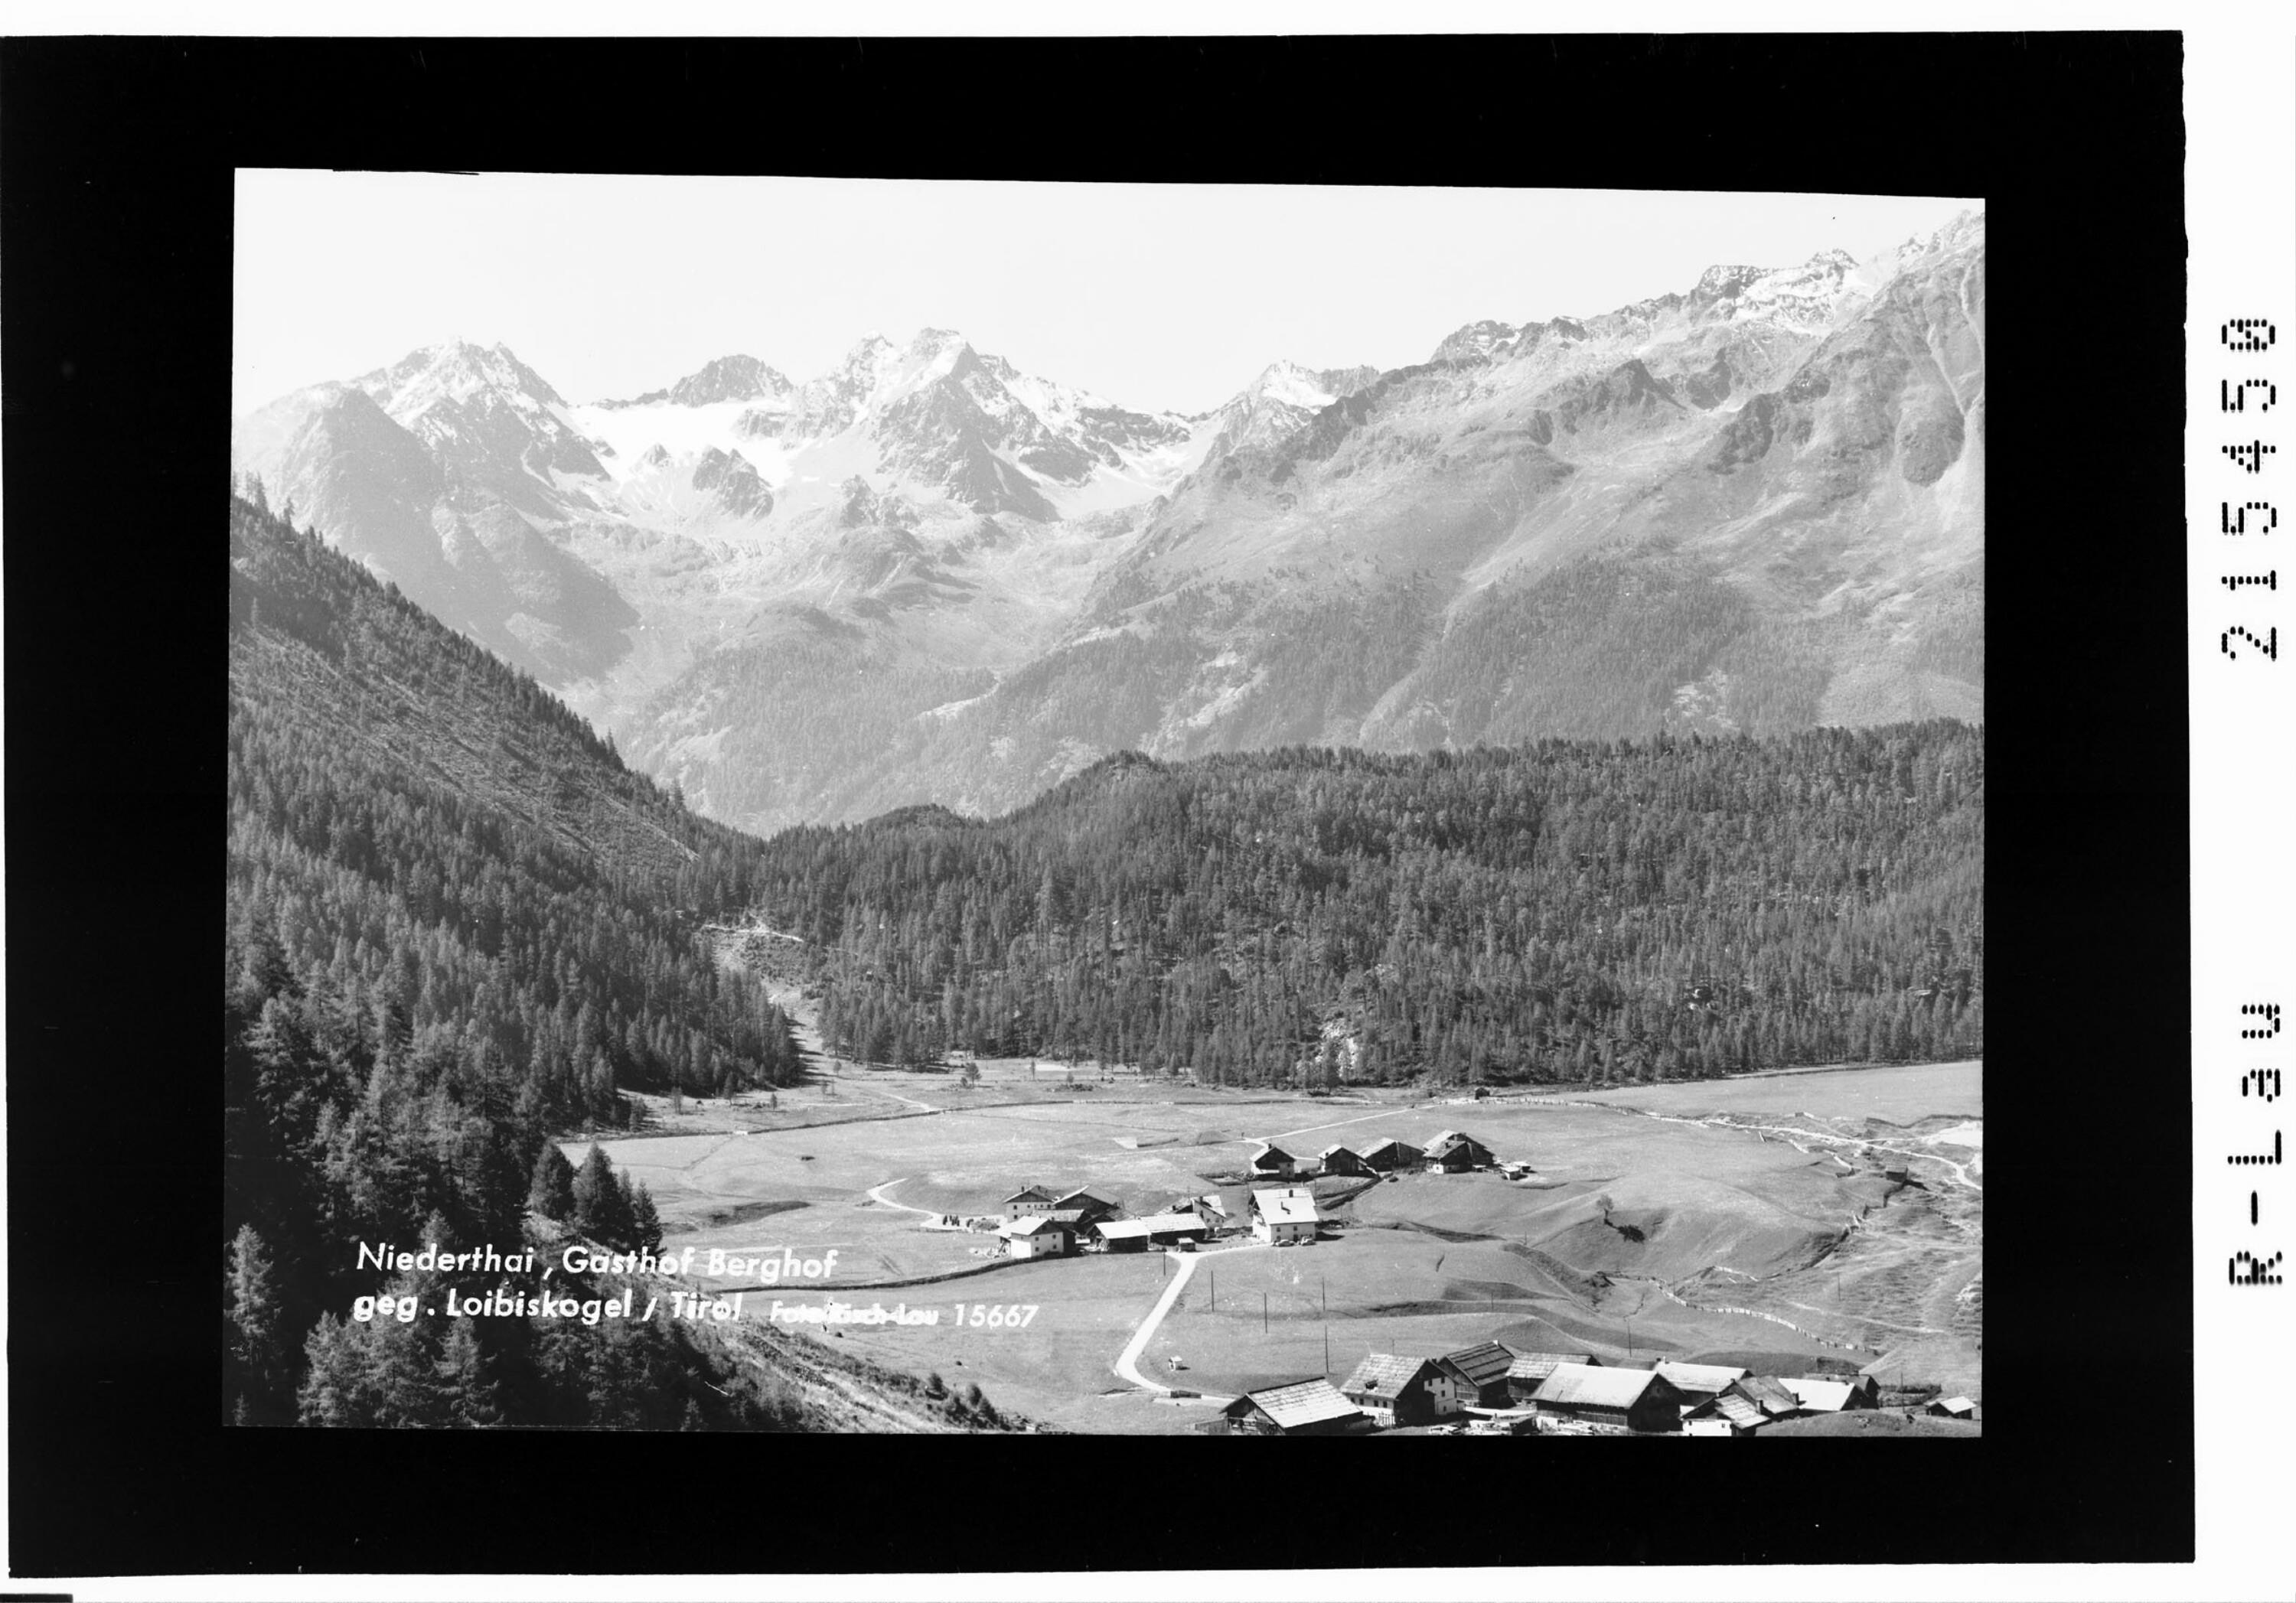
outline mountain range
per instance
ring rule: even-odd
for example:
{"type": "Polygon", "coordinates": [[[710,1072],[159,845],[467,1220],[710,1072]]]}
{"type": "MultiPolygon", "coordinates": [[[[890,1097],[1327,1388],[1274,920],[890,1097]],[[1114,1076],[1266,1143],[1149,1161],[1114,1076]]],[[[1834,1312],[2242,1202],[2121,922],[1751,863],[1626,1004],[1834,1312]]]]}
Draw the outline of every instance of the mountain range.
{"type": "Polygon", "coordinates": [[[1718,265],[1687,289],[1595,314],[1468,323],[1408,367],[1312,370],[1280,361],[1204,413],[1140,412],[1026,372],[945,330],[860,340],[833,372],[799,382],[750,355],[729,355],[646,395],[575,405],[505,348],[450,340],[360,376],[297,390],[234,423],[234,470],[430,611],[536,676],[706,813],[750,830],[857,819],[914,802],[1002,812],[1119,749],[1170,757],[1302,743],[1422,750],[1552,735],[1763,732],[1947,716],[1976,720],[1983,711],[1984,224],[1972,214],[1864,263],[1834,250],[1788,268],[1718,265]]]}

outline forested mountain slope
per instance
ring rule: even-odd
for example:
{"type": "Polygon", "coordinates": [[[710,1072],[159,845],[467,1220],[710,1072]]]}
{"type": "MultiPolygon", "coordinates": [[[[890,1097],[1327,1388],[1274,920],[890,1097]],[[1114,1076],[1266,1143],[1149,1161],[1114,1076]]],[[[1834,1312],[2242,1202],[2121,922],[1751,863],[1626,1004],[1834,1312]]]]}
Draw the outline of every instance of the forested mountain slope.
{"type": "Polygon", "coordinates": [[[1164,765],[1133,753],[1109,758],[1007,817],[985,822],[922,807],[850,827],[791,830],[767,843],[762,887],[769,917],[818,944],[826,1029],[846,1051],[873,1060],[926,1060],[946,1049],[1095,1057],[1230,1084],[1324,1086],[1428,1076],[1437,1082],[1587,1082],[1683,1076],[1786,1064],[1974,1056],[1982,1045],[1984,765],[1981,731],[1949,720],[1871,730],[1623,742],[1561,741],[1406,757],[1300,748],[1164,765]]]}
{"type": "MultiPolygon", "coordinates": [[[[731,1370],[675,1329],[643,1321],[546,1330],[519,1318],[344,1323],[354,1297],[388,1290],[439,1292],[448,1277],[391,1278],[357,1266],[357,1243],[519,1249],[551,1127],[622,1119],[621,1085],[707,1089],[785,1081],[798,1067],[786,1021],[753,981],[720,971],[693,932],[699,917],[746,904],[757,844],[685,812],[537,687],[321,543],[236,497],[232,501],[225,1009],[226,1060],[227,1411],[248,1423],[697,1425],[800,1429],[816,1420],[797,1396],[731,1370]]],[[[577,1229],[625,1245],[660,1238],[647,1201],[598,1170],[583,1183],[577,1229]]],[[[464,1296],[496,1288],[500,1274],[462,1281],[464,1296]]]]}

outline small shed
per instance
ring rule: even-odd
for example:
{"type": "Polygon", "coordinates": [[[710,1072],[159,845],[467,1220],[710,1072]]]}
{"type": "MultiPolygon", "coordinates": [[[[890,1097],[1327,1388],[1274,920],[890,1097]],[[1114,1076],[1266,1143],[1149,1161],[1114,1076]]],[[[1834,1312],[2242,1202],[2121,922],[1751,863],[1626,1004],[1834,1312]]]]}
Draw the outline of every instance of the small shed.
{"type": "Polygon", "coordinates": [[[1316,1238],[1320,1222],[1311,1190],[1302,1186],[1275,1190],[1255,1190],[1251,1194],[1250,1206],[1254,1236],[1278,1246],[1291,1241],[1311,1241],[1316,1238]]]}
{"type": "Polygon", "coordinates": [[[1376,1173],[1386,1174],[1411,1167],[1421,1162],[1425,1155],[1423,1149],[1389,1137],[1363,1149],[1360,1155],[1368,1167],[1376,1173]]]}
{"type": "Polygon", "coordinates": [[[1065,1255],[1071,1251],[1074,1239],[1071,1227],[1039,1214],[1013,1220],[998,1231],[1011,1257],[1019,1258],[1065,1255]]]}
{"type": "Polygon", "coordinates": [[[1317,1378],[1248,1393],[1226,1405],[1221,1412],[1233,1434],[1273,1435],[1342,1435],[1357,1433],[1369,1427],[1369,1419],[1325,1378],[1317,1378]]]}
{"type": "Polygon", "coordinates": [[[1689,1399],[1654,1370],[1560,1364],[1533,1395],[1541,1415],[1649,1433],[1672,1433],[1679,1428],[1681,1405],[1689,1399]]]}
{"type": "Polygon", "coordinates": [[[1495,1341],[1488,1341],[1451,1352],[1433,1361],[1438,1372],[1450,1379],[1461,1407],[1507,1408],[1514,1402],[1507,1378],[1515,1357],[1512,1350],[1495,1341]]]}
{"type": "Polygon", "coordinates": [[[1956,1396],[1931,1401],[1925,1411],[1930,1415],[1972,1421],[1976,1415],[1976,1406],[1973,1401],[1964,1396],[1956,1396]]]}
{"type": "Polygon", "coordinates": [[[1325,1149],[1317,1155],[1317,1166],[1324,1175],[1365,1175],[1373,1172],[1363,1157],[1347,1147],[1335,1144],[1325,1149]]]}
{"type": "Polygon", "coordinates": [[[1561,1364],[1595,1367],[1599,1362],[1590,1354],[1541,1353],[1516,1354],[1508,1368],[1507,1381],[1511,1400],[1519,1404],[1529,1402],[1539,1386],[1561,1364]]]}
{"type": "Polygon", "coordinates": [[[1431,1359],[1372,1353],[1338,1386],[1341,1394],[1381,1427],[1426,1424],[1448,1411],[1442,1409],[1431,1386],[1436,1371],[1431,1359]]]}

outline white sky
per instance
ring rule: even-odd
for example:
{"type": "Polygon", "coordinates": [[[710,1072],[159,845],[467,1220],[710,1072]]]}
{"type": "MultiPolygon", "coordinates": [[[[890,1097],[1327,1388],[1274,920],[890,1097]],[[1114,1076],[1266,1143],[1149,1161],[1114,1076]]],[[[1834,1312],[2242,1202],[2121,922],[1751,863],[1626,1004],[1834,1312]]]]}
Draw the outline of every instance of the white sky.
{"type": "Polygon", "coordinates": [[[507,345],[574,404],[661,388],[719,355],[749,353],[800,381],[827,371],[872,330],[902,343],[924,325],[960,330],[978,349],[1136,409],[1196,412],[1217,405],[1278,357],[1316,367],[1416,363],[1463,323],[1589,315],[1690,284],[1716,262],[1785,266],[1836,246],[1861,258],[1939,225],[1982,200],[1866,196],[1316,186],[1144,185],[570,175],[455,176],[251,170],[238,175],[233,412],[242,413],[304,384],[364,372],[448,337],[507,345]]]}

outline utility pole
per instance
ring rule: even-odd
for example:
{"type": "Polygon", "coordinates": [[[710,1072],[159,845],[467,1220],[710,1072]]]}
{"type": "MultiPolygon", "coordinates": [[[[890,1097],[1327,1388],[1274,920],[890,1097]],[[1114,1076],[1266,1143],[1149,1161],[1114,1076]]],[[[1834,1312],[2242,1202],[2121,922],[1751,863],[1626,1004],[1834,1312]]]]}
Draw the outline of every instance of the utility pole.
{"type": "Polygon", "coordinates": [[[1263,1337],[1267,1334],[1267,1293],[1263,1291],[1263,1337]]]}

